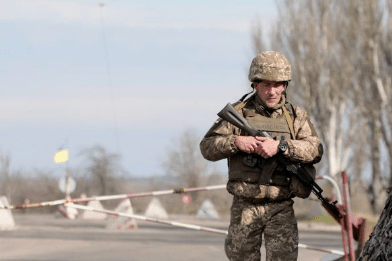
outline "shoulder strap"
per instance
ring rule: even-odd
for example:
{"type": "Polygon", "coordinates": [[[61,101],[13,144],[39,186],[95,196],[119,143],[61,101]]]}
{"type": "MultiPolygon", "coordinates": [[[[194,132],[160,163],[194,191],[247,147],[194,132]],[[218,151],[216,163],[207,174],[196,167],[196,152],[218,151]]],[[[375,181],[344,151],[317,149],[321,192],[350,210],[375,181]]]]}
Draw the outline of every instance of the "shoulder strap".
{"type": "Polygon", "coordinates": [[[254,90],[252,90],[252,91],[244,95],[238,102],[233,104],[233,107],[238,110],[241,110],[242,108],[246,106],[246,105],[253,96],[253,95],[249,97],[246,99],[245,99],[248,95],[253,93],[254,90]]]}
{"type": "Polygon", "coordinates": [[[288,112],[288,111],[285,106],[282,106],[283,111],[287,122],[289,126],[291,134],[293,139],[295,140],[295,136],[293,126],[293,121],[288,112]]]}

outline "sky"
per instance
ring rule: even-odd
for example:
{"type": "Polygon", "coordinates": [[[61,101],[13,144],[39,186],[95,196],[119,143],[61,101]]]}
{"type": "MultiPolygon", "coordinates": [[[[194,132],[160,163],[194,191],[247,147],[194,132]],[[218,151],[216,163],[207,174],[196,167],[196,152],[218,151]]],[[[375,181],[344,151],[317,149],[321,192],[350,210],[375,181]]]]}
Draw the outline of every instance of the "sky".
{"type": "MultiPolygon", "coordinates": [[[[217,113],[229,102],[235,102],[249,90],[248,70],[253,54],[251,32],[254,22],[261,22],[265,36],[271,28],[276,15],[276,7],[273,0],[258,1],[254,0],[165,1],[149,0],[73,1],[69,0],[13,1],[0,0],[0,134],[0,155],[10,155],[10,169],[29,173],[38,170],[62,173],[64,166],[55,164],[52,157],[60,147],[68,149],[70,157],[67,167],[76,168],[84,161],[79,152],[97,145],[103,146],[109,152],[121,155],[120,165],[133,177],[145,177],[165,174],[162,164],[166,157],[167,151],[174,147],[182,133],[187,129],[193,129],[201,138],[217,118],[217,113]]],[[[225,161],[216,165],[225,172],[225,161]]]]}

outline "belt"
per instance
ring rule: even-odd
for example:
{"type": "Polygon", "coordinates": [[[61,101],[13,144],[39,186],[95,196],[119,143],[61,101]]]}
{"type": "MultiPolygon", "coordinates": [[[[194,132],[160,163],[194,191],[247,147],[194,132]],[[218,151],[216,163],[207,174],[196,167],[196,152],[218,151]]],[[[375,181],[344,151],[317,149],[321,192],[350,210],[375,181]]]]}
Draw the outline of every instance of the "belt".
{"type": "Polygon", "coordinates": [[[250,198],[241,196],[239,197],[245,201],[256,204],[261,204],[261,205],[269,203],[278,203],[286,201],[290,199],[290,198],[278,200],[265,199],[259,198],[250,198]]]}

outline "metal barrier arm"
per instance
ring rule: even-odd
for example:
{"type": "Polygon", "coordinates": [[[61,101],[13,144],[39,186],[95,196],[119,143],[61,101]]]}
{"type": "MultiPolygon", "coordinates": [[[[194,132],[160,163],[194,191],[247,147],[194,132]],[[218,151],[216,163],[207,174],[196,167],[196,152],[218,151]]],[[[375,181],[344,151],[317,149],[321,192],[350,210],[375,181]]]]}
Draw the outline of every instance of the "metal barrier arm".
{"type": "Polygon", "coordinates": [[[217,185],[201,187],[189,188],[185,188],[169,190],[157,191],[137,193],[132,193],[115,195],[101,196],[87,198],[67,199],[63,199],[52,201],[17,205],[0,207],[0,209],[19,209],[34,208],[47,207],[59,205],[69,203],[79,203],[93,201],[100,201],[131,198],[140,197],[157,196],[171,194],[183,194],[191,192],[205,191],[209,190],[222,189],[226,188],[226,184],[222,185],[217,185]]]}
{"type": "MultiPolygon", "coordinates": [[[[130,198],[153,196],[172,194],[179,194],[202,191],[220,189],[226,188],[226,184],[220,185],[201,187],[189,188],[185,188],[169,190],[157,191],[138,193],[133,193],[114,195],[102,196],[86,198],[68,199],[63,199],[52,201],[17,205],[0,207],[0,209],[18,209],[35,208],[55,206],[63,204],[71,208],[98,212],[112,215],[119,216],[151,222],[181,227],[191,229],[227,235],[228,231],[194,225],[171,221],[149,218],[145,216],[123,213],[100,209],[97,209],[92,207],[74,204],[75,203],[79,203],[93,201],[99,201],[130,198]]],[[[299,243],[298,247],[323,252],[344,255],[344,253],[336,250],[316,248],[299,243]]]]}
{"type": "Polygon", "coordinates": [[[119,212],[111,211],[103,209],[97,209],[92,207],[75,204],[69,204],[66,206],[73,208],[84,210],[97,212],[117,216],[125,217],[140,220],[157,223],[163,224],[180,227],[197,230],[216,233],[221,234],[227,234],[227,231],[223,230],[220,230],[212,228],[204,227],[172,221],[163,220],[161,219],[151,218],[144,216],[132,214],[123,213],[119,212]]]}
{"type": "Polygon", "coordinates": [[[351,260],[355,260],[354,240],[358,240],[358,249],[361,249],[365,241],[367,224],[366,226],[366,219],[362,218],[358,218],[355,214],[351,212],[348,178],[346,172],[341,172],[343,184],[343,192],[344,200],[342,200],[342,196],[340,192],[339,187],[335,180],[328,176],[319,176],[315,179],[325,179],[330,181],[336,190],[337,198],[339,204],[337,205],[339,212],[343,215],[343,219],[339,220],[335,220],[341,225],[343,247],[345,254],[345,261],[351,260]]]}
{"type": "Polygon", "coordinates": [[[316,176],[316,179],[324,179],[329,181],[333,186],[336,192],[336,193],[338,204],[342,204],[343,203],[342,198],[342,196],[338,185],[336,181],[332,178],[328,176],[316,176]]]}
{"type": "MultiPolygon", "coordinates": [[[[229,233],[225,230],[220,230],[218,229],[183,223],[178,222],[159,219],[146,217],[146,216],[137,215],[124,213],[111,211],[102,209],[98,209],[91,207],[75,204],[68,204],[68,207],[84,210],[92,211],[96,212],[105,213],[110,215],[119,216],[136,219],[151,222],[163,224],[180,227],[191,229],[208,232],[216,233],[219,234],[226,235],[229,233]]],[[[342,255],[345,254],[341,251],[329,249],[325,249],[308,246],[309,245],[299,244],[298,247],[317,251],[342,255]]]]}

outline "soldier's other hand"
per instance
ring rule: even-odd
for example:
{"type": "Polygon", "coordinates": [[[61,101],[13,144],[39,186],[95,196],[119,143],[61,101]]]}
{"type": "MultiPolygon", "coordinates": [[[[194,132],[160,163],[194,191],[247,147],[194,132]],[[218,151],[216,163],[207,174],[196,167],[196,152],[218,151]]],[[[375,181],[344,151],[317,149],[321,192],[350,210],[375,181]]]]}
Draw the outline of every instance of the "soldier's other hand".
{"type": "Polygon", "coordinates": [[[264,137],[261,137],[257,136],[256,139],[257,140],[261,142],[255,149],[254,153],[255,153],[263,157],[264,158],[268,158],[273,156],[277,154],[278,152],[279,141],[264,137]]]}
{"type": "Polygon", "coordinates": [[[245,152],[248,153],[255,153],[255,149],[258,147],[261,142],[254,137],[250,136],[236,136],[235,140],[234,141],[235,146],[237,146],[240,150],[245,152]]]}

